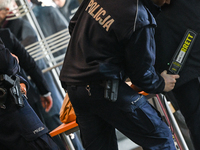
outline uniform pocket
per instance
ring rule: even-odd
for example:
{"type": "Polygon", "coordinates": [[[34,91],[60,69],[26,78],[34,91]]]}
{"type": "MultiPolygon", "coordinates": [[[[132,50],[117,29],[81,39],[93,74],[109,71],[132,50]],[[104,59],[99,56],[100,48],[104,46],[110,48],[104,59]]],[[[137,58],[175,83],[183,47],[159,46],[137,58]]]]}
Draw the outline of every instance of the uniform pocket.
{"type": "Polygon", "coordinates": [[[34,140],[40,136],[46,133],[48,133],[48,129],[46,127],[41,121],[34,111],[33,110],[29,105],[27,101],[25,99],[24,102],[25,106],[23,108],[19,108],[16,113],[17,113],[17,127],[20,132],[20,133],[27,141],[31,141],[34,140]]]}
{"type": "Polygon", "coordinates": [[[120,108],[122,110],[126,112],[131,112],[133,108],[132,109],[133,105],[131,107],[132,102],[133,102],[140,98],[142,96],[139,94],[129,86],[126,83],[122,82],[121,81],[119,88],[118,94],[118,98],[116,102],[115,101],[116,106],[120,108]]]}
{"type": "Polygon", "coordinates": [[[129,114],[129,115],[136,126],[138,126],[142,133],[146,133],[146,134],[150,133],[156,129],[161,123],[162,121],[157,112],[148,102],[149,101],[146,101],[142,103],[134,110],[131,111],[133,112],[129,114]]]}

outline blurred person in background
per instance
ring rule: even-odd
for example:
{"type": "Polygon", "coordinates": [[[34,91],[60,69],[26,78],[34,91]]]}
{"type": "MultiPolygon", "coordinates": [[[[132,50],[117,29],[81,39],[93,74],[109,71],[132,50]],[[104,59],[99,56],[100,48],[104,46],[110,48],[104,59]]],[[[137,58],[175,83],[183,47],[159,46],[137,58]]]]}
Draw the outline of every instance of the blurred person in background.
{"type": "MultiPolygon", "coordinates": [[[[185,62],[181,69],[179,73],[180,77],[177,81],[175,88],[169,93],[167,95],[171,94],[174,98],[173,102],[176,104],[176,110],[180,110],[184,118],[190,133],[193,144],[196,150],[200,150],[200,84],[199,80],[200,74],[200,27],[200,0],[175,0],[170,2],[172,3],[162,8],[162,12],[156,17],[156,21],[158,25],[155,36],[157,49],[156,54],[156,61],[155,66],[157,71],[160,72],[164,69],[168,69],[176,52],[179,47],[180,43],[184,42],[184,45],[181,45],[181,51],[177,57],[176,61],[181,62],[185,59],[185,62]],[[185,58],[186,52],[190,49],[187,59],[185,58]],[[186,34],[187,38],[185,36],[186,31],[190,30],[190,34],[186,34]],[[182,41],[184,37],[187,40],[182,41]],[[195,37],[195,33],[196,35],[196,40],[195,37]]],[[[193,150],[192,147],[188,149],[193,150]]]]}
{"type": "MultiPolygon", "coordinates": [[[[68,22],[63,16],[57,8],[50,6],[41,6],[42,2],[38,2],[35,0],[33,4],[31,1],[32,0],[27,0],[35,16],[43,34],[45,38],[65,29],[67,29],[69,23],[68,22]]],[[[51,54],[55,57],[57,57],[63,54],[65,54],[67,48],[63,48],[63,49],[53,53],[51,54]]],[[[67,45],[67,41],[66,40],[65,45],[67,45]]],[[[43,67],[40,69],[44,69],[43,67]]],[[[55,45],[50,45],[53,46],[55,45]]]]}
{"type": "Polygon", "coordinates": [[[63,15],[68,22],[70,21],[70,20],[73,16],[77,10],[79,6],[79,2],[76,0],[53,0],[57,6],[59,10],[63,15]]]}

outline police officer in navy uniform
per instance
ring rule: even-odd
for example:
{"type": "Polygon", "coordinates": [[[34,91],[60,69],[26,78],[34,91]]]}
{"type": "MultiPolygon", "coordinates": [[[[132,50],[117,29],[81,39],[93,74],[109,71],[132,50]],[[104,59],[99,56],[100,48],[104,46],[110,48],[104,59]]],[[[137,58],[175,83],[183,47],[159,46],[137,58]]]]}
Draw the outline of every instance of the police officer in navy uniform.
{"type": "MultiPolygon", "coordinates": [[[[58,147],[51,138],[48,133],[48,129],[44,126],[35,113],[29,105],[24,96],[22,96],[24,104],[17,105],[14,101],[14,97],[12,97],[9,91],[11,87],[7,87],[7,82],[1,79],[0,88],[6,91],[2,93],[1,89],[1,94],[0,99],[1,97],[0,120],[0,149],[3,150],[15,149],[18,150],[26,149],[33,150],[58,150],[58,147]]],[[[20,68],[18,62],[17,56],[12,56],[8,49],[6,49],[1,39],[0,40],[0,74],[8,75],[9,77],[13,77],[19,72],[20,68]]],[[[26,84],[26,81],[21,78],[20,77],[20,81],[26,84]]]]}
{"type": "MultiPolygon", "coordinates": [[[[24,78],[28,83],[29,84],[29,88],[27,91],[27,95],[28,99],[27,100],[30,105],[44,124],[45,124],[48,129],[51,130],[55,129],[56,124],[60,123],[59,114],[56,116],[57,120],[53,120],[51,115],[50,117],[48,114],[49,110],[53,111],[53,113],[56,113],[52,110],[52,105],[55,105],[55,103],[51,101],[51,96],[46,97],[46,98],[39,95],[44,95],[49,92],[49,87],[47,84],[46,78],[44,76],[34,60],[20,43],[15,36],[11,33],[9,29],[0,29],[0,37],[4,43],[5,47],[9,49],[10,52],[18,57],[19,61],[20,68],[20,72],[18,74],[24,78]],[[43,116],[48,116],[48,123],[55,127],[52,129],[49,128],[44,120],[43,116]],[[31,81],[27,79],[30,77],[31,81]],[[36,85],[37,89],[35,91],[35,87],[36,85]]],[[[66,149],[66,147],[62,140],[61,140],[59,136],[54,136],[53,139],[59,147],[61,150],[66,149]]],[[[55,100],[57,100],[57,97],[55,97],[55,100]]]]}
{"type": "MultiPolygon", "coordinates": [[[[195,39],[188,56],[185,62],[180,71],[180,79],[178,79],[175,87],[170,94],[172,93],[174,96],[178,105],[177,109],[179,109],[183,115],[186,123],[190,131],[193,143],[196,150],[200,150],[200,85],[199,81],[200,73],[200,28],[199,29],[200,23],[200,0],[189,0],[191,1],[183,0],[173,0],[169,6],[163,7],[163,11],[156,18],[157,24],[158,22],[158,27],[155,34],[157,47],[156,66],[157,71],[161,72],[161,70],[169,68],[169,63],[170,63],[184,36],[184,35],[188,29],[196,33],[196,39],[195,39]]],[[[190,44],[191,40],[187,44],[187,48],[190,44]]]]}
{"type": "Polygon", "coordinates": [[[128,1],[120,0],[111,0],[107,1],[101,0],[84,0],[70,22],[69,29],[71,36],[70,41],[61,72],[60,79],[64,88],[66,89],[75,111],[77,118],[77,122],[79,126],[83,145],[86,150],[117,150],[117,139],[115,133],[115,127],[130,139],[136,143],[142,146],[144,150],[176,150],[171,133],[167,125],[161,119],[157,111],[148,103],[147,99],[128,86],[124,81],[128,77],[135,86],[149,93],[154,93],[167,92],[173,89],[178,75],[170,75],[163,71],[161,75],[156,73],[154,68],[155,54],[155,47],[154,34],[156,23],[150,10],[158,9],[165,3],[170,3],[170,0],[132,0],[128,1]]]}

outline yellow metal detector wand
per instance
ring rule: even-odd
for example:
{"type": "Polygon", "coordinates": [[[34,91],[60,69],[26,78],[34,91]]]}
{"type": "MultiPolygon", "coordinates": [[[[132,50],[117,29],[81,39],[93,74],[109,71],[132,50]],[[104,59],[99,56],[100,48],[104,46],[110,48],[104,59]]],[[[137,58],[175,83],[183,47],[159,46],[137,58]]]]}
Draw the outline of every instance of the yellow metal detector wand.
{"type": "Polygon", "coordinates": [[[170,64],[169,64],[170,66],[168,70],[169,73],[172,74],[179,74],[179,73],[185,62],[191,49],[197,35],[198,34],[194,31],[190,29],[187,29],[187,30],[181,42],[174,55],[170,64]]]}

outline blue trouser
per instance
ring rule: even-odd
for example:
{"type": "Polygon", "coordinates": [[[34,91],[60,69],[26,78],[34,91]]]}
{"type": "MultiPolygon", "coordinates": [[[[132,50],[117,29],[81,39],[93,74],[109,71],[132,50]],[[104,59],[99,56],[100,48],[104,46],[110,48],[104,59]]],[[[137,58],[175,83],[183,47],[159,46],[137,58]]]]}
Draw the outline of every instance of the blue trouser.
{"type": "Polygon", "coordinates": [[[173,93],[178,103],[180,110],[184,117],[187,125],[190,131],[192,140],[195,148],[196,150],[200,150],[200,84],[197,78],[196,78],[177,88],[173,90],[173,93]]]}
{"type": "Polygon", "coordinates": [[[86,89],[86,85],[71,86],[67,86],[67,90],[71,101],[75,110],[77,117],[77,122],[79,125],[82,141],[83,145],[86,150],[118,150],[117,141],[115,132],[115,128],[121,132],[134,142],[142,146],[144,150],[176,150],[173,140],[171,132],[168,127],[161,119],[158,112],[150,105],[145,97],[140,95],[123,82],[122,82],[119,89],[119,93],[118,98],[116,102],[111,102],[103,97],[104,93],[104,88],[99,85],[90,85],[91,97],[86,89]]]}
{"type": "Polygon", "coordinates": [[[13,104],[12,100],[8,99],[6,103],[6,109],[4,109],[0,108],[0,149],[3,150],[56,150],[60,149],[58,147],[51,138],[46,127],[43,124],[35,113],[29,105],[27,101],[24,99],[25,106],[23,108],[19,108],[14,104],[13,104]]]}

